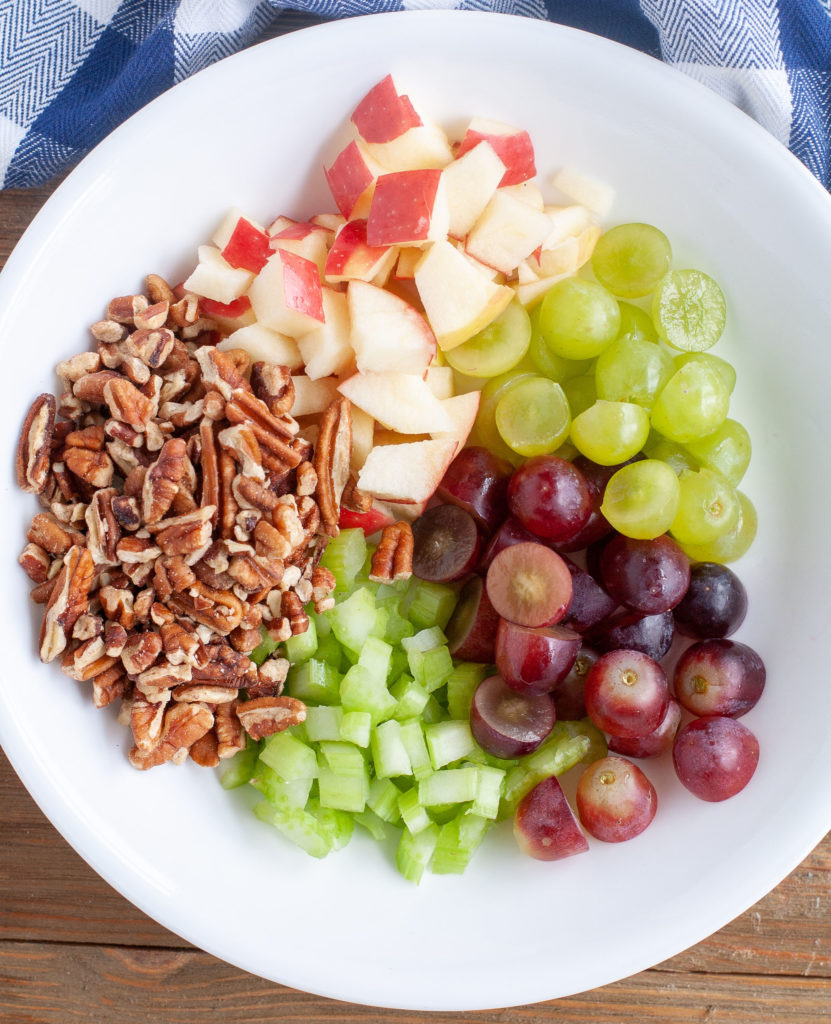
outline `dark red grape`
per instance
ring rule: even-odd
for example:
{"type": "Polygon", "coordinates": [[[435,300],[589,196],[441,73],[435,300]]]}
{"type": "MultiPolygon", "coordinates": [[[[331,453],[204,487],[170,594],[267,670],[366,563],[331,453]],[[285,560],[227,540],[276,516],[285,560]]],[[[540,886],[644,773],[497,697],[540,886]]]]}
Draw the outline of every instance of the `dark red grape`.
{"type": "Polygon", "coordinates": [[[538,784],[523,797],[517,808],[514,825],[514,831],[519,847],[526,854],[540,860],[556,860],[587,851],[589,845],[571,809],[556,777],[550,776],[538,784]]]}
{"type": "Polygon", "coordinates": [[[589,490],[592,508],[589,518],[583,528],[571,539],[557,546],[559,550],[567,552],[577,551],[586,548],[611,532],[612,528],[600,510],[608,481],[622,466],[644,458],[639,454],[624,464],[611,466],[601,466],[581,454],[574,458],[571,464],[580,471],[584,478],[589,490]]]}
{"type": "Polygon", "coordinates": [[[572,596],[571,576],[561,557],[554,551],[539,543],[521,543],[506,548],[494,557],[487,571],[486,582],[487,593],[494,608],[501,617],[518,624],[532,627],[555,624],[563,618],[572,596]]]}
{"type": "Polygon", "coordinates": [[[465,583],[460,592],[457,604],[445,629],[450,653],[456,658],[467,661],[493,663],[496,632],[500,619],[488,599],[482,577],[473,574],[465,583]]]}
{"type": "Polygon", "coordinates": [[[585,701],[588,715],[597,726],[611,735],[628,738],[648,736],[656,730],[664,717],[669,699],[669,689],[665,673],[659,664],[640,652],[632,650],[616,650],[603,655],[593,665],[586,680],[585,701]]]}
{"type": "Polygon", "coordinates": [[[759,744],[755,735],[742,723],[728,717],[708,716],[692,720],[678,732],[673,748],[673,761],[678,778],[687,789],[702,800],[717,802],[730,798],[745,787],[755,772],[759,758],[759,744]]]}
{"type": "Polygon", "coordinates": [[[525,542],[538,542],[538,538],[531,534],[515,517],[509,517],[499,527],[492,537],[484,553],[481,563],[482,567],[486,568],[497,554],[506,547],[525,542]]]}
{"type": "Polygon", "coordinates": [[[694,643],[682,654],[676,666],[673,680],[676,696],[685,709],[696,715],[716,715],[739,718],[753,708],[761,696],[765,685],[766,673],[764,663],[758,654],[747,645],[727,639],[712,639],[694,643]]]}
{"type": "Polygon", "coordinates": [[[419,516],[412,524],[414,542],[413,559],[413,573],[420,579],[435,582],[448,582],[460,579],[472,571],[477,564],[481,543],[478,529],[472,516],[456,505],[437,505],[419,516]]]}
{"type": "Polygon", "coordinates": [[[513,467],[483,447],[471,446],[462,449],[448,468],[438,488],[438,496],[443,500],[457,505],[476,518],[489,532],[495,530],[507,514],[507,486],[513,467]]]}
{"type": "Polygon", "coordinates": [[[618,606],[618,602],[608,594],[604,588],[587,572],[567,557],[562,557],[572,576],[572,600],[562,624],[582,633],[590,629],[610,616],[618,606]]]}
{"type": "Polygon", "coordinates": [[[530,753],[537,748],[553,729],[556,719],[556,714],[553,702],[548,695],[521,694],[508,687],[497,674],[482,681],[474,692],[471,708],[470,720],[471,732],[479,745],[494,756],[502,758],[514,758],[530,753]]]}
{"type": "Polygon", "coordinates": [[[585,689],[586,679],[591,668],[599,656],[597,652],[584,645],[580,650],[572,668],[565,678],[561,681],[553,692],[553,696],[557,713],[558,720],[567,720],[572,721],[584,718],[587,713],[585,703],[585,689]]]}
{"type": "Polygon", "coordinates": [[[657,794],[652,784],[641,769],[625,758],[617,756],[609,756],[596,761],[587,767],[578,782],[576,798],[577,810],[581,823],[592,836],[605,842],[622,842],[633,838],[643,832],[653,819],[657,809],[657,794]]]}
{"type": "Polygon", "coordinates": [[[658,727],[651,733],[644,737],[626,738],[611,736],[608,741],[609,751],[628,757],[645,758],[658,757],[671,750],[677,732],[680,726],[682,713],[680,704],[674,698],[670,698],[664,717],[658,727]]]}
{"type": "Polygon", "coordinates": [[[697,639],[724,638],[733,634],[744,620],[747,609],[747,595],[744,585],[730,568],[719,563],[702,562],[692,566],[689,587],[684,598],[674,610],[676,626],[680,633],[697,639]]]}
{"type": "Polygon", "coordinates": [[[529,459],[513,473],[508,488],[508,504],[511,514],[517,517],[526,528],[539,538],[556,543],[562,543],[574,537],[585,525],[591,513],[591,499],[588,487],[581,473],[568,461],[552,455],[545,455],[529,459]]]}
{"type": "Polygon", "coordinates": [[[621,604],[634,611],[649,615],[665,612],[673,608],[682,600],[688,589],[690,578],[689,561],[680,546],[666,534],[653,539],[634,539],[618,534],[605,545],[600,557],[600,573],[607,591],[621,604]]]}
{"type": "Polygon", "coordinates": [[[668,611],[660,614],[645,616],[629,611],[623,611],[614,615],[593,629],[590,634],[592,644],[604,652],[619,649],[628,649],[640,651],[659,663],[671,649],[674,635],[674,621],[672,613],[668,611]]]}
{"type": "Polygon", "coordinates": [[[550,692],[564,679],[575,663],[581,644],[581,636],[572,630],[559,625],[537,628],[521,626],[503,619],[498,626],[495,648],[495,662],[500,674],[507,685],[521,693],[538,694],[550,692]]]}

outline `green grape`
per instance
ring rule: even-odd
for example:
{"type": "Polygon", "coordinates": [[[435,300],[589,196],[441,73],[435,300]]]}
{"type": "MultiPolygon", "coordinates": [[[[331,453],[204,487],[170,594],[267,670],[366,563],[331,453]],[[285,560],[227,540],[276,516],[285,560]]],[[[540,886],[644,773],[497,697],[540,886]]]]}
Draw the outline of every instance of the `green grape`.
{"type": "Polygon", "coordinates": [[[680,543],[699,545],[711,543],[734,526],[739,516],[739,501],[735,489],[719,474],[706,468],[695,471],[685,470],[679,475],[680,497],[677,513],[671,525],[670,532],[680,543]]]}
{"type": "Polygon", "coordinates": [[[650,410],[655,398],[674,373],[673,360],[665,348],[636,336],[628,335],[618,339],[596,358],[595,378],[598,397],[609,401],[632,402],[650,410]]]}
{"type": "Polygon", "coordinates": [[[447,363],[456,371],[471,377],[490,378],[503,374],[518,364],[528,350],[531,338],[531,325],[528,313],[518,301],[514,300],[486,327],[468,340],[444,353],[447,363]]]}
{"type": "Polygon", "coordinates": [[[653,320],[659,336],[672,347],[684,351],[702,351],[710,348],[717,342],[723,332],[726,320],[726,306],[723,294],[717,283],[709,276],[698,270],[688,269],[670,271],[659,284],[655,292],[652,309],[653,320]]]}
{"type": "Polygon", "coordinates": [[[605,490],[601,511],[611,525],[622,534],[637,539],[653,539],[667,531],[675,518],[680,500],[680,489],[679,478],[667,464],[653,459],[646,459],[623,467],[612,476],[605,490]]]}
{"type": "Polygon", "coordinates": [[[576,417],[594,404],[597,398],[594,374],[584,374],[584,375],[571,378],[562,382],[562,386],[568,400],[572,418],[576,417]]]}
{"type": "Polygon", "coordinates": [[[568,403],[561,385],[543,376],[530,376],[518,381],[512,386],[505,389],[496,406],[495,415],[496,426],[502,438],[509,447],[519,454],[527,457],[552,453],[563,443],[568,436],[571,421],[568,403]]]}
{"type": "Polygon", "coordinates": [[[554,353],[547,344],[538,327],[540,305],[537,305],[530,314],[532,332],[529,353],[530,360],[540,374],[558,382],[564,381],[587,372],[591,366],[591,360],[576,360],[566,359],[554,353]]]}
{"type": "Polygon", "coordinates": [[[496,409],[500,400],[508,390],[522,380],[536,376],[534,373],[513,371],[489,380],[482,388],[479,408],[474,430],[474,442],[489,449],[497,456],[518,465],[522,458],[506,445],[497,428],[495,417],[496,409]]]}
{"type": "Polygon", "coordinates": [[[643,447],[643,451],[649,458],[663,461],[667,463],[677,475],[686,470],[695,470],[700,467],[687,448],[668,440],[655,431],[651,431],[646,443],[643,447]]]}
{"type": "Polygon", "coordinates": [[[605,349],[617,336],[620,326],[620,312],[617,301],[605,288],[595,282],[569,277],[554,284],[545,295],[540,308],[539,325],[543,338],[554,353],[568,359],[576,360],[593,358],[605,349]]]}
{"type": "Polygon", "coordinates": [[[618,334],[618,341],[628,335],[641,338],[646,341],[657,342],[658,338],[651,316],[639,306],[620,300],[619,307],[621,318],[621,322],[618,334]]]}
{"type": "Polygon", "coordinates": [[[751,459],[751,441],[748,431],[738,421],[728,418],[722,424],[714,433],[702,439],[688,444],[687,449],[702,466],[720,473],[734,488],[743,478],[751,459]]]}
{"type": "Polygon", "coordinates": [[[672,256],[671,245],[665,234],[653,226],[641,223],[629,223],[616,226],[607,231],[598,239],[592,257],[592,267],[598,280],[615,295],[627,298],[641,297],[651,293],[670,268],[672,256]]]}
{"type": "Polygon", "coordinates": [[[691,363],[695,363],[707,365],[718,373],[722,379],[729,393],[732,394],[736,383],[736,371],[729,362],[708,352],[692,352],[676,356],[673,361],[676,369],[691,363]]]}
{"type": "Polygon", "coordinates": [[[733,527],[713,541],[705,545],[682,544],[684,552],[694,561],[710,561],[724,564],[735,561],[745,554],[755,538],[758,523],[756,510],[748,497],[742,492],[737,492],[740,508],[738,517],[733,527]]]}
{"type": "Polygon", "coordinates": [[[729,409],[730,395],[722,377],[708,365],[698,362],[691,362],[677,370],[659,393],[652,408],[651,419],[652,427],[668,439],[681,443],[688,443],[713,433],[726,419],[729,409]]]}
{"type": "Polygon", "coordinates": [[[571,440],[581,453],[599,465],[611,466],[625,462],[640,451],[649,434],[649,420],[647,412],[638,405],[632,403],[600,400],[576,417],[571,424],[571,440]]]}

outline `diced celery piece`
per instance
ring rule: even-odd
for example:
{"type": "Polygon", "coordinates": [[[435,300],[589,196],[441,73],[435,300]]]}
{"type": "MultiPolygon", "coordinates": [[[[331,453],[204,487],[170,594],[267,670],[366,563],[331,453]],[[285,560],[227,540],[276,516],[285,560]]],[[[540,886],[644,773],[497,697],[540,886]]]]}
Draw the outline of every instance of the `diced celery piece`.
{"type": "Polygon", "coordinates": [[[337,536],[329,539],[320,563],[332,571],[336,578],[338,590],[349,590],[352,586],[356,576],[363,566],[366,557],[367,549],[365,537],[361,528],[341,530],[337,536]]]}
{"type": "Polygon", "coordinates": [[[382,640],[386,633],[389,614],[385,608],[376,607],[374,620],[370,632],[370,637],[375,637],[382,640]]]}
{"type": "Polygon", "coordinates": [[[402,830],[395,857],[397,869],[405,879],[415,884],[419,883],[424,872],[431,859],[439,837],[439,826],[431,825],[414,835],[407,829],[402,830]]]}
{"type": "MultiPolygon", "coordinates": [[[[437,824],[442,825],[454,818],[460,811],[460,804],[456,803],[443,803],[445,804],[431,805],[430,810],[430,816],[437,824]]],[[[462,809],[467,810],[471,806],[471,802],[463,802],[462,809]]]]}
{"type": "Polygon", "coordinates": [[[303,809],[297,808],[278,807],[266,801],[255,804],[253,812],[262,821],[275,827],[286,837],[314,857],[321,858],[327,855],[332,849],[332,840],[316,817],[303,809]]]}
{"type": "Polygon", "coordinates": [[[360,812],[365,808],[369,790],[369,781],[365,769],[362,775],[337,775],[329,768],[321,768],[319,772],[318,785],[320,806],[333,809],[354,812],[360,812]]]}
{"type": "Polygon", "coordinates": [[[589,739],[589,746],[581,759],[581,763],[590,764],[606,756],[608,752],[608,746],[605,734],[587,717],[574,721],[562,721],[561,724],[572,737],[583,735],[589,739]]]}
{"type": "Polygon", "coordinates": [[[435,694],[431,694],[422,712],[421,718],[424,724],[431,724],[446,720],[446,715],[435,694]]]}
{"type": "Polygon", "coordinates": [[[366,588],[360,588],[352,593],[349,597],[335,605],[329,612],[333,633],[342,645],[355,652],[359,652],[372,632],[376,621],[376,609],[373,594],[366,588]]]}
{"type": "Polygon", "coordinates": [[[421,724],[418,719],[411,719],[401,723],[401,738],[409,756],[412,773],[416,780],[420,780],[433,773],[433,768],[421,724]]]}
{"type": "Polygon", "coordinates": [[[353,815],[353,819],[355,823],[363,827],[371,836],[376,841],[381,841],[385,840],[387,836],[387,832],[384,821],[367,806],[364,810],[353,815]]]}
{"type": "Polygon", "coordinates": [[[415,788],[401,794],[399,798],[399,808],[402,819],[406,827],[411,833],[416,834],[431,825],[432,821],[429,815],[418,799],[418,792],[415,788]]]}
{"type": "Polygon", "coordinates": [[[331,622],[329,618],[328,612],[324,612],[318,613],[310,610],[309,615],[310,619],[315,622],[318,643],[323,637],[330,636],[332,631],[331,622]]]}
{"type": "Polygon", "coordinates": [[[376,637],[372,636],[367,639],[360,652],[357,664],[363,667],[382,682],[386,683],[392,654],[392,647],[387,643],[376,637]]]}
{"type": "Polygon", "coordinates": [[[437,626],[444,629],[448,622],[457,602],[457,594],[452,588],[443,584],[415,579],[411,590],[407,612],[409,620],[418,628],[437,626]]]}
{"type": "Polygon", "coordinates": [[[309,742],[318,742],[322,740],[336,740],[341,739],[341,726],[344,715],[343,709],[339,706],[307,706],[305,724],[306,736],[309,742]]]}
{"type": "Polygon", "coordinates": [[[316,626],[314,620],[310,618],[306,632],[290,636],[285,642],[285,657],[293,664],[297,664],[307,660],[316,654],[318,643],[316,626]]]}
{"type": "Polygon", "coordinates": [[[441,645],[426,651],[412,649],[408,651],[408,658],[409,666],[414,678],[423,685],[428,692],[434,692],[446,682],[453,670],[453,664],[451,655],[447,646],[441,645]]]}
{"type": "Polygon", "coordinates": [[[489,670],[489,666],[482,664],[470,662],[460,662],[455,665],[447,680],[447,695],[448,709],[451,719],[468,720],[474,691],[487,675],[489,670]]]}
{"type": "Polygon", "coordinates": [[[326,807],[320,804],[319,800],[313,799],[308,801],[306,810],[318,820],[322,830],[330,839],[332,850],[340,850],[347,845],[352,836],[354,828],[354,820],[353,815],[345,811],[326,807]]]}
{"type": "Polygon", "coordinates": [[[324,762],[319,767],[327,767],[337,775],[348,777],[362,777],[366,771],[366,763],[362,751],[352,743],[339,740],[337,741],[324,741],[320,743],[320,752],[324,762]]]}
{"type": "Polygon", "coordinates": [[[334,666],[326,662],[312,658],[299,665],[293,666],[289,671],[286,682],[286,689],[289,694],[301,700],[318,704],[336,704],[339,698],[340,684],[340,674],[334,666]]]}
{"type": "Polygon", "coordinates": [[[411,650],[426,651],[431,650],[436,647],[446,644],[447,638],[441,629],[436,626],[423,629],[413,635],[413,636],[402,639],[401,646],[408,654],[411,650]]]}
{"type": "Polygon", "coordinates": [[[225,762],[220,774],[220,782],[223,788],[227,790],[236,788],[248,782],[252,777],[262,744],[249,740],[245,749],[239,751],[231,758],[225,762]]]}
{"type": "Polygon", "coordinates": [[[360,711],[349,711],[343,713],[340,728],[340,739],[353,743],[358,747],[365,748],[369,746],[372,721],[371,716],[368,712],[360,711]]]}
{"type": "Polygon", "coordinates": [[[437,843],[432,858],[432,871],[437,874],[462,873],[482,841],[491,823],[489,820],[471,812],[463,812],[441,827],[437,843]]]}
{"type": "Polygon", "coordinates": [[[398,721],[391,719],[376,726],[371,735],[370,747],[377,777],[382,779],[408,775],[412,774],[409,756],[401,737],[401,726],[398,721]]]}
{"type": "Polygon", "coordinates": [[[315,654],[316,659],[331,665],[338,670],[341,664],[343,648],[332,632],[322,635],[318,634],[317,647],[315,654]]]}
{"type": "Polygon", "coordinates": [[[387,613],[387,618],[384,639],[391,644],[398,644],[402,639],[411,637],[414,633],[414,627],[410,621],[400,613],[400,598],[396,597],[392,599],[385,599],[378,604],[387,613]]]}
{"type": "Polygon", "coordinates": [[[367,806],[384,821],[395,825],[400,819],[398,802],[401,792],[395,784],[389,779],[382,779],[374,778],[371,784],[367,802],[367,806]]]}
{"type": "Polygon", "coordinates": [[[557,723],[546,741],[532,754],[522,759],[520,764],[508,771],[505,780],[503,796],[499,813],[500,820],[512,816],[522,798],[535,786],[544,779],[552,775],[560,775],[580,762],[589,748],[590,740],[586,735],[570,737],[567,730],[562,723],[557,723]]]}
{"type": "Polygon", "coordinates": [[[280,643],[270,637],[265,627],[260,627],[261,641],[259,645],[253,650],[249,656],[252,661],[259,667],[277,648],[280,643]]]}
{"type": "Polygon", "coordinates": [[[478,777],[477,766],[469,765],[461,768],[439,770],[419,781],[418,786],[419,802],[425,806],[463,803],[473,801],[476,796],[478,777]]]}
{"type": "Polygon", "coordinates": [[[396,702],[389,692],[383,679],[379,679],[361,665],[354,665],[345,674],[340,685],[340,699],[345,711],[364,711],[370,714],[374,725],[391,715],[395,711],[396,702]]]}
{"type": "Polygon", "coordinates": [[[260,754],[260,760],[269,766],[283,779],[287,781],[317,777],[317,759],[313,749],[286,730],[268,737],[260,754]]]}
{"type": "Polygon", "coordinates": [[[394,645],[388,675],[388,681],[396,680],[404,673],[409,671],[409,665],[407,653],[400,645],[394,645]]]}
{"type": "Polygon", "coordinates": [[[465,760],[471,762],[481,765],[485,765],[501,769],[506,771],[520,763],[518,759],[502,759],[494,756],[487,752],[482,748],[476,745],[472,751],[466,755],[465,760]]]}
{"type": "Polygon", "coordinates": [[[487,819],[497,819],[506,772],[501,769],[483,765],[477,767],[477,783],[476,796],[470,809],[472,813],[487,819]]]}
{"type": "Polygon", "coordinates": [[[271,803],[280,806],[304,808],[307,803],[313,782],[313,778],[300,778],[288,781],[282,779],[279,774],[261,760],[258,764],[251,779],[251,784],[271,803]]]}
{"type": "Polygon", "coordinates": [[[425,706],[430,696],[424,687],[407,674],[403,673],[390,688],[390,694],[398,701],[393,717],[402,721],[420,714],[425,706]]]}
{"type": "Polygon", "coordinates": [[[475,744],[468,722],[456,720],[447,720],[425,725],[424,733],[433,768],[438,769],[463,758],[474,749],[475,744]]]}

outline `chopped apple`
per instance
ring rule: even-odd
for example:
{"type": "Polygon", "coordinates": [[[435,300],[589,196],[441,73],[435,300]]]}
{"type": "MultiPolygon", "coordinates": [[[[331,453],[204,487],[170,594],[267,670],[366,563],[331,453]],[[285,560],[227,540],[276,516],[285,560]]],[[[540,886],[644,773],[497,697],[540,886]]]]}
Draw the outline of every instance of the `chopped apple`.
{"type": "Polygon", "coordinates": [[[394,273],[394,278],[399,281],[410,281],[414,279],[415,275],[415,268],[422,254],[420,249],[409,247],[404,248],[399,251],[394,273]]]}
{"type": "Polygon", "coordinates": [[[352,469],[357,471],[362,467],[374,443],[374,437],[375,423],[374,419],[362,410],[353,405],[351,410],[352,416],[352,451],[350,464],[352,469]]]}
{"type": "Polygon", "coordinates": [[[421,125],[422,121],[408,97],[399,94],[391,75],[387,75],[368,92],[354,110],[351,120],[362,139],[372,143],[385,143],[398,138],[411,128],[421,125]]]}
{"type": "Polygon", "coordinates": [[[325,411],[332,402],[338,398],[338,378],[330,377],[313,380],[304,374],[292,375],[295,397],[291,412],[294,419],[302,416],[317,415],[325,411]]]}
{"type": "Polygon", "coordinates": [[[271,236],[269,255],[279,248],[311,261],[317,265],[319,273],[322,275],[332,237],[327,229],[309,222],[298,222],[271,236]]]}
{"type": "Polygon", "coordinates": [[[264,227],[257,222],[246,216],[238,207],[231,207],[220,222],[211,239],[214,245],[221,250],[227,245],[237,227],[240,220],[246,221],[254,230],[267,234],[264,227]]]}
{"type": "Polygon", "coordinates": [[[303,366],[303,359],[296,343],[293,339],[270,329],[257,322],[237,329],[219,342],[217,348],[221,350],[243,349],[248,354],[252,362],[263,361],[285,366],[293,370],[303,366]]]}
{"type": "Polygon", "coordinates": [[[258,322],[272,329],[296,338],[308,332],[324,322],[321,281],[317,265],[312,261],[283,249],[278,249],[254,280],[249,289],[249,295],[258,322]]]}
{"type": "Polygon", "coordinates": [[[502,187],[502,192],[512,196],[539,211],[544,211],[544,201],[542,193],[537,185],[534,181],[528,180],[514,185],[502,187]]]}
{"type": "Polygon", "coordinates": [[[345,218],[365,217],[369,207],[375,180],[384,169],[369,156],[361,144],[353,140],[339,153],[332,165],[324,170],[328,185],[338,208],[345,218]]]}
{"type": "Polygon", "coordinates": [[[280,215],[268,226],[267,233],[271,236],[275,235],[298,223],[297,221],[284,215],[280,215]]]}
{"type": "Polygon", "coordinates": [[[589,260],[602,230],[592,219],[587,207],[577,205],[567,207],[547,207],[546,212],[552,223],[552,231],[541,246],[527,261],[539,276],[552,276],[562,274],[574,273],[589,260]]]}
{"type": "Polygon", "coordinates": [[[223,258],[234,268],[238,268],[257,274],[271,254],[268,235],[263,227],[256,222],[246,217],[237,208],[232,208],[220,224],[212,239],[214,243],[221,251],[223,258]]]}
{"type": "Polygon", "coordinates": [[[342,529],[349,529],[358,528],[362,529],[366,537],[370,537],[396,521],[396,517],[393,513],[378,502],[373,502],[372,506],[365,512],[359,512],[342,507],[340,511],[338,525],[342,529]]]}
{"type": "Polygon", "coordinates": [[[252,281],[253,274],[245,270],[232,267],[224,258],[219,249],[213,246],[204,245],[198,247],[198,264],[192,273],[183,284],[185,291],[225,304],[231,303],[247,290],[252,281]]]}
{"type": "Polygon", "coordinates": [[[449,234],[454,238],[463,239],[471,229],[497,189],[506,169],[493,147],[487,142],[481,142],[445,167],[445,180],[449,211],[449,234]]]}
{"type": "Polygon", "coordinates": [[[351,280],[370,281],[380,276],[386,278],[395,263],[398,250],[392,246],[370,246],[367,242],[367,221],[363,219],[347,221],[336,236],[327,255],[323,271],[325,279],[332,284],[351,280]]]}
{"type": "Polygon", "coordinates": [[[514,294],[511,288],[494,283],[476,269],[473,264],[448,241],[436,241],[426,252],[416,268],[415,281],[428,320],[442,349],[449,350],[464,342],[486,326],[508,305],[514,294]]]}
{"type": "Polygon", "coordinates": [[[551,230],[551,222],[547,215],[500,189],[494,195],[468,235],[465,244],[466,251],[476,259],[506,274],[512,273],[521,261],[526,258],[544,242],[551,230]]]}
{"type": "Polygon", "coordinates": [[[455,392],[454,372],[450,366],[442,365],[430,365],[427,370],[425,379],[429,388],[438,399],[443,400],[453,397],[455,392]]]}
{"type": "Polygon", "coordinates": [[[543,245],[553,246],[567,238],[578,236],[593,223],[591,212],[584,206],[575,204],[566,206],[546,206],[545,210],[551,221],[551,232],[543,245]]]}
{"type": "Polygon", "coordinates": [[[226,304],[202,297],[199,303],[200,315],[212,319],[223,332],[230,333],[244,326],[254,323],[255,319],[249,297],[244,295],[226,304]]]}
{"type": "Polygon", "coordinates": [[[486,141],[490,144],[507,168],[500,182],[502,186],[514,185],[534,177],[536,173],[534,149],[528,132],[510,126],[497,121],[477,117],[472,119],[462,139],[456,154],[458,159],[481,142],[486,141]]]}
{"type": "Polygon", "coordinates": [[[442,170],[434,169],[415,169],[384,174],[377,179],[369,211],[367,227],[367,240],[369,245],[409,245],[422,246],[427,242],[446,238],[449,215],[442,170]]]}
{"type": "Polygon", "coordinates": [[[594,213],[602,217],[608,214],[612,206],[615,194],[614,189],[605,183],[591,177],[571,166],[565,166],[553,177],[552,182],[563,194],[577,203],[587,207],[594,213]]]}
{"type": "Polygon", "coordinates": [[[435,397],[420,375],[396,372],[375,373],[364,372],[355,374],[340,383],[339,391],[355,405],[371,416],[383,426],[402,434],[431,434],[435,432],[453,430],[453,423],[449,414],[435,397]]]}
{"type": "Polygon", "coordinates": [[[297,337],[297,346],[304,362],[306,375],[313,380],[344,373],[354,367],[354,355],[350,338],[350,321],[345,293],[323,286],[322,297],[325,320],[311,331],[297,337]]]}
{"type": "Polygon", "coordinates": [[[540,300],[552,286],[565,277],[574,276],[570,273],[544,277],[529,278],[523,282],[519,282],[514,286],[517,298],[524,307],[531,308],[540,300]]]}
{"type": "Polygon", "coordinates": [[[452,153],[447,137],[439,126],[425,118],[413,105],[408,96],[399,94],[391,76],[387,76],[366,95],[352,115],[352,124],[369,155],[388,170],[400,170],[442,167],[451,161],[452,153]]]}
{"type": "Polygon", "coordinates": [[[377,507],[382,511],[387,510],[395,519],[400,520],[404,519],[412,522],[425,512],[429,499],[416,502],[403,502],[398,500],[386,502],[376,499],[373,502],[373,507],[377,507]]]}
{"type": "Polygon", "coordinates": [[[405,444],[374,447],[359,474],[357,483],[360,489],[384,501],[407,503],[426,502],[436,490],[456,451],[456,442],[452,440],[428,440],[405,444]]]}
{"type": "Polygon", "coordinates": [[[431,328],[420,313],[396,294],[356,279],[348,284],[347,299],[351,323],[351,343],[355,352],[358,371],[380,373],[394,370],[404,374],[424,374],[436,353],[436,340],[431,328]]]}
{"type": "Polygon", "coordinates": [[[320,226],[329,231],[334,235],[342,227],[346,220],[342,214],[324,213],[313,215],[310,219],[310,223],[320,226]]]}
{"type": "Polygon", "coordinates": [[[431,438],[439,440],[454,440],[457,444],[457,450],[461,450],[465,445],[472,430],[479,410],[481,392],[476,390],[443,399],[442,404],[453,422],[453,427],[451,431],[443,432],[434,432],[431,438]]]}

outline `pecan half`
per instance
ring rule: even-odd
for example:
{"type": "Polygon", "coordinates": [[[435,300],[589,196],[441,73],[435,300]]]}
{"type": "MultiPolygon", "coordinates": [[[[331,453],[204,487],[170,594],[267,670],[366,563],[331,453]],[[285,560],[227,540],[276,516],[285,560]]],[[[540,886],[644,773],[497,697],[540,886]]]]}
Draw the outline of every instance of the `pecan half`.
{"type": "Polygon", "coordinates": [[[49,474],[52,438],[55,427],[56,403],[54,396],[50,394],[41,394],[31,405],[25,417],[17,449],[16,462],[16,471],[18,484],[22,490],[30,493],[41,494],[46,487],[49,474]]]}
{"type": "Polygon", "coordinates": [[[317,445],[314,458],[314,468],[318,477],[316,496],[324,525],[329,533],[336,532],[340,511],[341,497],[349,476],[352,444],[351,405],[345,397],[340,397],[331,403],[321,417],[317,445]]]}
{"type": "Polygon", "coordinates": [[[67,553],[46,607],[41,626],[39,649],[41,660],[49,662],[62,653],[76,621],[89,608],[89,593],[94,577],[94,566],[91,554],[87,549],[73,546],[67,553]]]}
{"type": "Polygon", "coordinates": [[[158,633],[152,632],[146,632],[130,636],[120,653],[121,660],[125,670],[130,675],[136,676],[144,672],[151,667],[162,650],[162,640],[158,633]]]}
{"type": "Polygon", "coordinates": [[[258,740],[303,722],[306,717],[306,709],[304,704],[295,698],[282,696],[257,698],[238,704],[237,715],[244,729],[252,739],[258,740]]]}
{"type": "Polygon", "coordinates": [[[181,438],[174,438],[164,442],[157,459],[148,469],[144,479],[142,490],[142,513],[145,522],[149,524],[158,522],[168,511],[175,497],[184,473],[184,463],[186,452],[186,442],[181,438]]]}
{"type": "Polygon", "coordinates": [[[142,770],[171,761],[180,750],[188,750],[212,728],[215,717],[204,704],[175,704],[165,713],[160,740],[151,750],[145,752],[136,747],[128,754],[131,765],[142,770]]]}
{"type": "Polygon", "coordinates": [[[393,581],[409,579],[412,575],[414,539],[410,523],[403,521],[399,521],[385,527],[371,560],[370,580],[374,582],[388,583],[393,581]]]}
{"type": "Polygon", "coordinates": [[[67,468],[79,479],[88,484],[93,488],[105,488],[109,486],[113,478],[114,466],[110,457],[106,452],[77,447],[68,447],[64,455],[64,462],[67,468]]]}
{"type": "Polygon", "coordinates": [[[88,531],[87,543],[96,565],[116,565],[118,561],[117,554],[117,546],[121,537],[121,528],[113,509],[113,500],[118,493],[113,487],[96,491],[86,511],[85,520],[88,531]]]}
{"type": "Polygon", "coordinates": [[[42,583],[47,580],[51,561],[50,555],[39,544],[29,542],[18,558],[18,562],[31,580],[35,583],[42,583]]]}
{"type": "Polygon", "coordinates": [[[140,433],[145,431],[154,411],[152,401],[148,398],[128,380],[122,377],[108,380],[103,387],[103,398],[113,417],[127,424],[140,433]]]}

